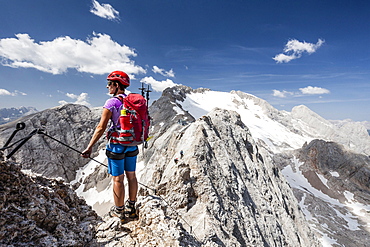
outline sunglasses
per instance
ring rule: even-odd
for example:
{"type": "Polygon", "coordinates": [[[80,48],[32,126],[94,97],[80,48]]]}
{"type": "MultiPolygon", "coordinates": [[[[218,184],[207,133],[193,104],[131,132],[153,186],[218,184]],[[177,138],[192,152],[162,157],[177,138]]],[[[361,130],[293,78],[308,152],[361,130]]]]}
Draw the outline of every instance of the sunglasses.
{"type": "Polygon", "coordinates": [[[110,86],[116,82],[110,81],[108,81],[107,84],[107,86],[110,86]]]}

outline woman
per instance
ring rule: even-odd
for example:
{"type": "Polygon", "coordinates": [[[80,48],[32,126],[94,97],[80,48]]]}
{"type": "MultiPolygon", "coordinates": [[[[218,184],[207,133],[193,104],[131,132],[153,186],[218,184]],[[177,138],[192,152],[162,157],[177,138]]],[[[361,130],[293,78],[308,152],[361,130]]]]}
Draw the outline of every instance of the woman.
{"type": "MultiPolygon", "coordinates": [[[[111,217],[119,217],[123,222],[125,219],[125,213],[130,215],[128,217],[137,217],[136,212],[135,205],[138,188],[138,184],[135,172],[136,168],[136,162],[138,151],[138,146],[124,146],[117,144],[107,143],[107,154],[113,154],[108,156],[108,173],[112,175],[113,183],[113,193],[115,206],[112,207],[109,213],[111,217]],[[126,211],[125,209],[124,200],[125,196],[124,179],[125,172],[128,181],[129,193],[129,198],[126,202],[126,211]],[[116,156],[123,156],[114,154],[121,154],[124,153],[124,158],[116,156]]],[[[121,98],[126,97],[125,90],[130,84],[129,76],[125,72],[119,71],[114,71],[108,75],[107,79],[108,81],[107,87],[109,91],[114,97],[108,99],[103,107],[103,110],[99,124],[96,128],[88,146],[82,153],[82,157],[86,158],[90,157],[94,145],[99,140],[106,130],[109,120],[113,123],[111,128],[121,127],[119,125],[119,118],[120,114],[119,109],[122,104],[121,98]]]]}

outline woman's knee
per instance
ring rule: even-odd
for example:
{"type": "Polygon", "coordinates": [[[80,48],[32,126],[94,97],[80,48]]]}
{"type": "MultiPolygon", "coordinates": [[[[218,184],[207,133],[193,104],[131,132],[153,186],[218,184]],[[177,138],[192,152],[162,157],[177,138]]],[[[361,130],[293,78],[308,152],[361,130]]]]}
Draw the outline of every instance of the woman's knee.
{"type": "Polygon", "coordinates": [[[117,176],[113,176],[112,179],[114,183],[123,183],[124,179],[124,174],[117,176]]]}

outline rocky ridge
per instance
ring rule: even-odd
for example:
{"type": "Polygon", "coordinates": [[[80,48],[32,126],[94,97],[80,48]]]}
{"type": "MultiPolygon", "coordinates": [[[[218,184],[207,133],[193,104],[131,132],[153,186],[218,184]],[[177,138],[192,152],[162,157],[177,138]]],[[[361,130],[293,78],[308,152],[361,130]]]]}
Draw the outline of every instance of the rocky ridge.
{"type": "Polygon", "coordinates": [[[237,113],[225,110],[216,109],[189,126],[173,125],[169,131],[157,138],[151,143],[147,157],[145,170],[140,180],[147,181],[148,185],[156,189],[172,206],[176,208],[191,225],[186,227],[188,231],[193,230],[204,243],[212,242],[220,246],[231,246],[235,245],[252,246],[319,246],[314,234],[306,223],[297,202],[283,176],[272,164],[266,150],[255,142],[237,113]],[[177,164],[173,161],[182,149],[185,155],[177,164]]]}

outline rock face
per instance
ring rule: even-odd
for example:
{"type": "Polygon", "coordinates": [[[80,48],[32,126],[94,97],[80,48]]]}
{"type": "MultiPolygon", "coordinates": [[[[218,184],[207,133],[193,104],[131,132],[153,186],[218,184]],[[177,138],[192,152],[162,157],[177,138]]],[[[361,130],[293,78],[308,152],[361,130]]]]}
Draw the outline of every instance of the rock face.
{"type": "MultiPolygon", "coordinates": [[[[82,150],[86,147],[99,120],[100,114],[100,110],[91,110],[84,106],[71,104],[46,110],[36,114],[24,117],[15,122],[13,122],[0,126],[0,146],[2,147],[14,131],[17,122],[23,122],[26,124],[25,129],[18,132],[14,138],[12,143],[27,136],[35,129],[43,129],[47,134],[60,141],[78,150],[82,150]]],[[[22,169],[28,169],[35,173],[41,174],[50,177],[60,177],[68,181],[75,179],[76,170],[80,167],[86,164],[88,160],[81,158],[79,154],[51,139],[41,134],[36,134],[28,141],[14,154],[12,158],[22,165],[22,169]]],[[[7,151],[9,153],[12,148],[7,151]]]]}
{"type": "Polygon", "coordinates": [[[159,130],[163,133],[175,123],[186,126],[187,124],[195,121],[194,117],[186,111],[184,112],[181,105],[175,102],[182,102],[186,99],[186,94],[192,93],[192,89],[188,87],[184,86],[178,86],[171,88],[167,88],[159,99],[152,104],[149,110],[152,118],[152,133],[158,133],[159,130]]]}
{"type": "Polygon", "coordinates": [[[21,172],[19,167],[15,164],[7,162],[0,161],[0,169],[1,173],[0,180],[0,246],[96,246],[94,226],[101,220],[88,204],[87,206],[84,200],[77,197],[73,190],[61,181],[38,176],[29,176],[21,172]]]}
{"type": "Polygon", "coordinates": [[[322,174],[328,178],[328,184],[337,190],[342,191],[347,191],[356,192],[356,198],[362,203],[370,201],[370,157],[363,155],[354,153],[347,150],[341,145],[333,142],[326,142],[322,140],[315,140],[310,143],[299,150],[297,156],[299,160],[303,162],[308,169],[322,174]],[[339,175],[335,176],[331,175],[334,170],[339,175]]]}

